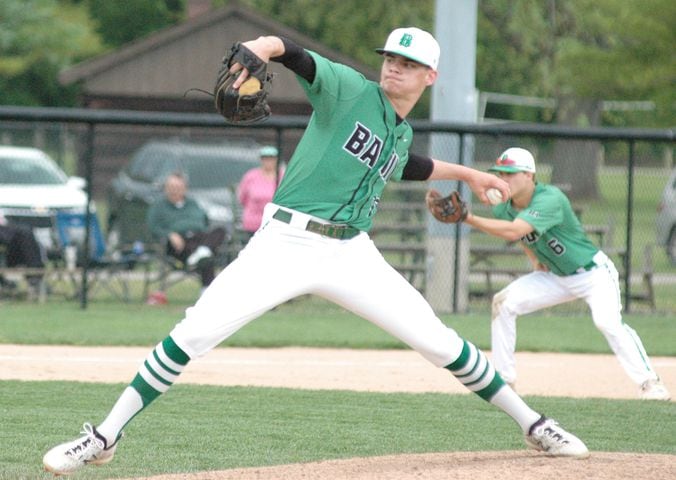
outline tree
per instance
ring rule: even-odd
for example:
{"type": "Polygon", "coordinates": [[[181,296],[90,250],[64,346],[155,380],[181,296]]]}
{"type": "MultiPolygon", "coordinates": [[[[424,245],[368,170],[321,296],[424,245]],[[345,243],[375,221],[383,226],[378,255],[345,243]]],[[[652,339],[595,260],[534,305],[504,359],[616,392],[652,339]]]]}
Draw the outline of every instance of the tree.
{"type": "MultiPolygon", "coordinates": [[[[601,124],[601,119],[619,121],[623,115],[601,116],[600,100],[652,100],[656,106],[655,116],[649,121],[653,126],[672,125],[676,74],[673,49],[676,38],[673,27],[676,13],[675,3],[662,0],[649,0],[642,2],[624,2],[616,0],[576,0],[567,4],[569,10],[564,12],[566,24],[570,26],[567,34],[558,42],[555,74],[557,88],[556,93],[559,98],[558,121],[581,126],[601,124]]],[[[595,198],[599,196],[596,173],[603,154],[602,145],[590,142],[575,142],[572,146],[578,148],[572,156],[570,151],[561,153],[561,146],[555,149],[552,182],[561,182],[572,179],[571,196],[579,198],[595,198]]]]}
{"type": "MultiPolygon", "coordinates": [[[[676,5],[672,0],[646,0],[640,3],[621,0],[480,0],[479,5],[477,59],[477,85],[480,90],[533,96],[593,100],[652,100],[657,106],[651,117],[640,116],[641,125],[664,126],[673,124],[676,99],[674,84],[675,59],[671,50],[675,43],[676,5]]],[[[0,102],[27,104],[65,104],[68,99],[55,80],[54,74],[62,67],[118,46],[180,21],[184,16],[186,0],[128,0],[121,2],[102,0],[2,0],[0,7],[0,102]]],[[[364,2],[360,0],[238,0],[245,4],[376,69],[381,61],[372,51],[382,43],[391,29],[403,25],[415,25],[432,31],[434,24],[434,2],[443,0],[397,0],[364,2]]],[[[557,118],[555,109],[532,111],[524,118],[524,109],[502,107],[504,118],[549,122],[557,118]]],[[[603,113],[599,120],[607,124],[631,125],[637,115],[603,113]]],[[[215,8],[236,0],[213,0],[215,8]]]]}
{"type": "Polygon", "coordinates": [[[0,104],[21,105],[65,105],[72,104],[76,91],[72,89],[63,89],[56,80],[60,69],[74,62],[88,57],[101,51],[101,43],[95,33],[85,10],[68,2],[61,3],[56,0],[3,0],[0,4],[0,104]]]}
{"type": "MultiPolygon", "coordinates": [[[[479,3],[477,83],[480,90],[545,97],[573,97],[601,100],[652,100],[657,106],[652,126],[668,126],[673,124],[673,106],[676,95],[674,84],[676,67],[673,46],[676,42],[676,31],[672,28],[676,21],[676,4],[669,0],[647,0],[643,2],[628,2],[621,0],[549,0],[541,2],[526,0],[485,0],[479,3]]],[[[614,120],[605,114],[602,121],[607,122],[614,120]]]]}
{"type": "Polygon", "coordinates": [[[156,31],[177,23],[184,18],[185,0],[129,0],[121,1],[99,0],[84,0],[89,10],[91,17],[95,19],[97,24],[97,29],[105,44],[115,48],[156,31]]]}
{"type": "Polygon", "coordinates": [[[560,67],[556,72],[559,94],[571,94],[583,98],[622,100],[651,100],[657,106],[652,126],[672,126],[674,119],[674,103],[676,99],[676,59],[673,48],[676,43],[676,4],[669,0],[645,0],[641,2],[627,2],[620,0],[573,0],[574,11],[568,12],[570,28],[570,34],[561,39],[558,54],[560,67]]]}
{"type": "MultiPolygon", "coordinates": [[[[509,93],[557,98],[557,108],[540,112],[543,120],[578,126],[627,123],[632,117],[625,114],[601,112],[601,100],[652,100],[657,107],[651,118],[643,118],[642,125],[664,126],[673,124],[675,99],[673,46],[676,42],[673,26],[676,20],[676,5],[669,0],[647,0],[643,2],[626,2],[622,0],[549,0],[545,2],[532,2],[525,0],[487,0],[480,3],[478,65],[477,80],[480,89],[509,93]]],[[[568,185],[573,198],[594,198],[598,196],[596,173],[602,154],[601,145],[588,142],[565,142],[554,146],[551,159],[554,166],[552,182],[568,185]]]]}

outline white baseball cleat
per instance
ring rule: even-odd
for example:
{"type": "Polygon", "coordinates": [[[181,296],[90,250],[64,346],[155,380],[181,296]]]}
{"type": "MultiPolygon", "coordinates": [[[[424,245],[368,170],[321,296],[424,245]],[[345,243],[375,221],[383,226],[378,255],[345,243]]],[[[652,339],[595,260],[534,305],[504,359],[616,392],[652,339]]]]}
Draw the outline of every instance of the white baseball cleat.
{"type": "Polygon", "coordinates": [[[639,397],[644,400],[657,400],[668,401],[671,397],[669,392],[663,383],[658,379],[652,379],[646,381],[642,383],[639,389],[639,397]]]}
{"type": "Polygon", "coordinates": [[[525,440],[528,446],[536,450],[544,452],[549,456],[566,457],[587,458],[590,454],[585,444],[575,436],[561,428],[555,420],[542,416],[536,423],[532,425],[529,431],[525,436],[525,440]]]}
{"type": "Polygon", "coordinates": [[[59,475],[69,475],[87,464],[100,465],[104,465],[112,460],[117,446],[117,440],[111,447],[107,447],[105,438],[99,434],[91,424],[85,422],[82,433],[84,436],[72,441],[58,445],[47,452],[43,458],[43,464],[46,471],[59,475]]]}

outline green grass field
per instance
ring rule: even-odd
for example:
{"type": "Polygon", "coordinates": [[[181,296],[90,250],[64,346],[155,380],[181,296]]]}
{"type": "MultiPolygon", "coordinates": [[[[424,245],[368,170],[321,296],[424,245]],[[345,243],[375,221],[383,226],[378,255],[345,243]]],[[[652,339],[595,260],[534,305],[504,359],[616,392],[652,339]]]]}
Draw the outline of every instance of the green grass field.
{"type": "MultiPolygon", "coordinates": [[[[35,344],[153,346],[167,335],[174,324],[182,318],[186,304],[157,307],[101,302],[91,302],[85,311],[75,302],[41,305],[25,303],[3,304],[0,322],[0,343],[35,344]]],[[[406,348],[403,344],[370,323],[327,302],[309,297],[304,297],[271,311],[239,331],[226,342],[226,346],[249,347],[272,347],[295,346],[349,348],[406,348]]],[[[587,311],[582,310],[583,314],[575,315],[545,311],[519,318],[518,349],[528,351],[544,351],[609,353],[608,345],[593,324],[587,311]]],[[[653,355],[676,356],[676,323],[671,313],[626,315],[625,319],[640,335],[648,351],[653,355]]],[[[444,322],[483,349],[490,349],[489,313],[485,312],[462,315],[442,315],[444,322]]]]}
{"type": "MultiPolygon", "coordinates": [[[[400,453],[524,449],[521,434],[511,419],[476,397],[467,395],[358,393],[343,391],[304,391],[269,388],[233,388],[177,385],[130,424],[113,463],[101,468],[89,468],[73,477],[92,479],[132,477],[174,472],[188,472],[400,453]]],[[[41,457],[48,448],[77,434],[83,420],[99,421],[124,386],[57,382],[11,382],[1,383],[0,396],[4,437],[12,440],[4,443],[0,458],[0,479],[34,479],[51,477],[41,473],[41,457]]],[[[674,405],[660,402],[621,401],[531,397],[527,399],[534,408],[551,413],[581,436],[591,450],[675,454],[673,431],[674,405]]]]}
{"type": "MultiPolygon", "coordinates": [[[[73,478],[118,478],[174,472],[187,472],[399,453],[523,449],[518,426],[492,406],[471,395],[360,393],[356,392],[176,385],[129,425],[115,461],[107,467],[87,469],[73,478]]],[[[77,435],[82,421],[100,422],[125,385],[110,385],[68,382],[1,381],[0,386],[1,437],[4,445],[0,453],[0,479],[50,478],[41,471],[41,457],[49,447],[77,435]]],[[[13,303],[3,305],[0,321],[0,343],[99,345],[155,345],[181,317],[184,305],[157,307],[94,302],[84,311],[75,303],[51,303],[44,305],[13,303]]],[[[528,397],[530,405],[553,416],[583,438],[592,450],[676,454],[673,432],[676,406],[672,403],[617,400],[528,397]]],[[[312,299],[300,299],[259,318],[232,337],[226,345],[276,347],[288,345],[357,348],[403,348],[397,341],[359,318],[312,299]]],[[[576,316],[544,314],[520,319],[519,349],[532,350],[608,353],[608,346],[587,315],[576,316]]],[[[676,356],[676,324],[670,315],[632,315],[626,320],[638,331],[651,355],[676,356]]],[[[443,320],[483,348],[489,348],[488,320],[485,314],[447,316],[443,320]]]]}

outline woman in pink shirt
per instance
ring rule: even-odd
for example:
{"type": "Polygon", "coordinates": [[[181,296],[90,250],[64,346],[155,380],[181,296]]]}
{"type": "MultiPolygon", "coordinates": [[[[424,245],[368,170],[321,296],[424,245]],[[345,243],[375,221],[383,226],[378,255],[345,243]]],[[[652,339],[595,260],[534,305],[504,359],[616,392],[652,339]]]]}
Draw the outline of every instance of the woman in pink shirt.
{"type": "Polygon", "coordinates": [[[242,216],[242,227],[244,231],[252,235],[260,226],[265,205],[271,201],[282,175],[281,170],[279,174],[279,180],[277,177],[277,171],[278,149],[272,146],[262,147],[260,151],[261,166],[250,170],[244,175],[238,187],[238,199],[243,207],[242,216]]]}

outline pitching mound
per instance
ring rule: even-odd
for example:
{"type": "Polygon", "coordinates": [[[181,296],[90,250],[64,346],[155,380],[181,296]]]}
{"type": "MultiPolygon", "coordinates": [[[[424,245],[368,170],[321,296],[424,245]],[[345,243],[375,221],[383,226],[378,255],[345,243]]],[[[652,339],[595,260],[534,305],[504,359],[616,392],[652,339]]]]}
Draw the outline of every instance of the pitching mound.
{"type": "Polygon", "coordinates": [[[537,453],[528,451],[505,451],[499,452],[470,452],[385,456],[266,467],[248,468],[186,474],[164,475],[148,477],[144,480],[306,480],[310,479],[389,480],[417,479],[432,480],[464,479],[479,480],[540,480],[548,478],[599,480],[641,479],[646,478],[653,480],[671,480],[676,478],[676,457],[667,455],[645,455],[621,453],[592,453],[591,458],[581,460],[575,459],[549,458],[537,453]]]}

